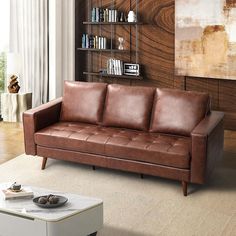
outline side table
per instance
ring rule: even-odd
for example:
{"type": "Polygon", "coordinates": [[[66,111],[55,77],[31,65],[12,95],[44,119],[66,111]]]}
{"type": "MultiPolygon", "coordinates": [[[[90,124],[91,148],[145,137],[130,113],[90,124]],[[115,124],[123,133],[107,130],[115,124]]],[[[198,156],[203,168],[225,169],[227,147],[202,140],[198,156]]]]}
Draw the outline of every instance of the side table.
{"type": "Polygon", "coordinates": [[[3,121],[10,122],[22,122],[22,113],[32,107],[32,93],[2,93],[1,96],[1,109],[3,121]]]}

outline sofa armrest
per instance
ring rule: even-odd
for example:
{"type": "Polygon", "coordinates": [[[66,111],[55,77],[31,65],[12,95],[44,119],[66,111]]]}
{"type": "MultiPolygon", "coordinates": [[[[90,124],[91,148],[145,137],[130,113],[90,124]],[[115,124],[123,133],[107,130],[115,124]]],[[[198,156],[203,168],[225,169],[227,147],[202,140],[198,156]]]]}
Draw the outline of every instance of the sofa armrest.
{"type": "Polygon", "coordinates": [[[203,184],[211,173],[214,167],[217,160],[221,158],[223,153],[224,137],[224,129],[223,124],[224,112],[219,112],[213,111],[199,123],[191,133],[192,145],[191,173],[190,182],[195,183],[203,184]]]}
{"type": "Polygon", "coordinates": [[[37,154],[35,141],[34,140],[34,133],[41,129],[46,127],[54,123],[58,122],[60,115],[61,108],[62,98],[59,98],[52,101],[29,110],[23,113],[23,123],[24,135],[25,153],[29,155],[35,155],[37,154]]]}

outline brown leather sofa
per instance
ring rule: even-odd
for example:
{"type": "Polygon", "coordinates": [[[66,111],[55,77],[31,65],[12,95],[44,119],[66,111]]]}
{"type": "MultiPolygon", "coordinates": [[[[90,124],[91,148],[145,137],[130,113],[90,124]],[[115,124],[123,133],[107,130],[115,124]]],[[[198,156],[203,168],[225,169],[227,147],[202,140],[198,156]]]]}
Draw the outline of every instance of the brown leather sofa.
{"type": "Polygon", "coordinates": [[[66,160],[90,165],[110,168],[163,177],[181,181],[184,195],[187,196],[187,183],[194,183],[203,184],[212,171],[216,161],[222,156],[223,144],[223,112],[210,111],[210,99],[208,94],[195,92],[189,92],[170,89],[165,89],[142,87],[133,87],[117,85],[108,85],[103,83],[65,82],[63,97],[27,111],[23,114],[25,147],[25,154],[43,156],[42,169],[44,169],[48,158],[66,160]]]}

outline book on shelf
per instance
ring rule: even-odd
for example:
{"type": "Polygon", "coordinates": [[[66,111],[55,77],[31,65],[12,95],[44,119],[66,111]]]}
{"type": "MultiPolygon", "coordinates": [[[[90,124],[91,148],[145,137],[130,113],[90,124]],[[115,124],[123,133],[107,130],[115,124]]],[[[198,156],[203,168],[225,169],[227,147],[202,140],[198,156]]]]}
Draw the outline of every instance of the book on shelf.
{"type": "Polygon", "coordinates": [[[95,17],[97,23],[98,21],[99,23],[99,16],[100,18],[99,13],[99,8],[95,8],[96,14],[95,12],[96,16],[95,14],[96,18],[95,17]]]}
{"type": "Polygon", "coordinates": [[[105,37],[103,37],[103,49],[107,49],[107,38],[105,37]]]}
{"type": "Polygon", "coordinates": [[[117,22],[118,21],[117,18],[117,10],[112,10],[112,22],[117,22]]]}
{"type": "Polygon", "coordinates": [[[86,40],[87,35],[85,34],[83,34],[82,37],[82,48],[86,48],[86,42],[87,38],[86,40]]]}
{"type": "Polygon", "coordinates": [[[98,47],[96,48],[101,49],[102,47],[102,42],[100,41],[102,41],[101,37],[98,37],[98,47]]]}
{"type": "Polygon", "coordinates": [[[123,73],[123,61],[112,58],[111,58],[107,60],[107,74],[114,75],[122,75],[123,73]]]}
{"type": "MultiPolygon", "coordinates": [[[[114,9],[106,9],[94,7],[91,11],[91,22],[99,23],[100,22],[119,22],[120,19],[118,10],[114,9]]],[[[123,11],[122,14],[124,15],[123,11]]]]}
{"type": "Polygon", "coordinates": [[[100,49],[107,49],[107,39],[106,37],[90,35],[86,34],[83,34],[82,37],[82,48],[100,49]]]}
{"type": "Polygon", "coordinates": [[[104,22],[104,9],[99,8],[99,22],[104,22]]]}
{"type": "Polygon", "coordinates": [[[99,47],[99,37],[97,36],[95,36],[94,43],[94,47],[97,48],[99,47]]]}
{"type": "Polygon", "coordinates": [[[87,33],[86,36],[85,48],[89,48],[89,37],[87,33]]]}
{"type": "Polygon", "coordinates": [[[108,11],[108,9],[104,9],[104,22],[108,22],[109,9],[108,11]]]}
{"type": "Polygon", "coordinates": [[[91,17],[91,22],[96,22],[96,8],[92,8],[91,17]]]}
{"type": "Polygon", "coordinates": [[[89,37],[89,48],[94,48],[94,37],[95,36],[91,35],[89,37]]]}
{"type": "Polygon", "coordinates": [[[34,196],[34,194],[31,188],[29,187],[23,187],[20,191],[16,192],[17,191],[12,191],[12,190],[8,188],[6,189],[1,189],[1,194],[4,200],[14,199],[23,198],[29,198],[34,196]]]}

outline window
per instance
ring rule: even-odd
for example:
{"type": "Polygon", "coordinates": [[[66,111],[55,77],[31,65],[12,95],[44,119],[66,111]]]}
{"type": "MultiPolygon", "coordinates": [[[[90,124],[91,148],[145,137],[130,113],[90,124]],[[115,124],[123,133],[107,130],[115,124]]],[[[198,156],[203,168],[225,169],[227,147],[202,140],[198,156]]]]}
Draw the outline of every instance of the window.
{"type": "Polygon", "coordinates": [[[10,8],[10,1],[8,0],[0,0],[0,94],[3,90],[4,91],[6,76],[7,54],[9,50],[9,36],[10,8]]]}

